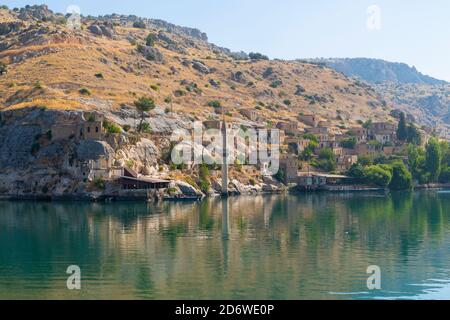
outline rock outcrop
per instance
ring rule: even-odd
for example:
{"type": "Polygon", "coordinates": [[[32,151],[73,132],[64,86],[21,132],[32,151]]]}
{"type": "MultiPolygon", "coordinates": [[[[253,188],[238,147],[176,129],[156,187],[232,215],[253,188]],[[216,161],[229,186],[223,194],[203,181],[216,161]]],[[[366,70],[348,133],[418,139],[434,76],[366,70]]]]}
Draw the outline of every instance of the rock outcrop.
{"type": "Polygon", "coordinates": [[[139,49],[139,51],[147,60],[152,61],[159,63],[164,63],[165,60],[163,54],[156,48],[149,46],[140,46],[139,49]]]}

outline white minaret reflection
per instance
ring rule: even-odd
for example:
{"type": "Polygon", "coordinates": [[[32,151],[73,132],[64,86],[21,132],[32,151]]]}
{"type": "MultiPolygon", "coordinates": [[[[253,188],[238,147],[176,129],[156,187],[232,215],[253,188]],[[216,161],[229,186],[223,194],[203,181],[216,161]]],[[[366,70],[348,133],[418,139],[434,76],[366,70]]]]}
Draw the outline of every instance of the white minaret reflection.
{"type": "Polygon", "coordinates": [[[222,202],[222,236],[224,240],[228,240],[230,235],[230,221],[228,203],[229,199],[228,198],[224,198],[222,202]]]}
{"type": "Polygon", "coordinates": [[[222,199],[222,252],[224,271],[226,273],[228,272],[228,268],[230,263],[229,250],[230,240],[229,242],[230,236],[230,221],[228,203],[229,199],[230,198],[226,197],[222,199]]]}
{"type": "Polygon", "coordinates": [[[227,131],[227,124],[225,120],[223,120],[222,127],[222,135],[223,143],[222,148],[223,146],[222,155],[223,159],[222,164],[222,195],[227,196],[228,194],[228,158],[229,154],[228,150],[227,131]]]}

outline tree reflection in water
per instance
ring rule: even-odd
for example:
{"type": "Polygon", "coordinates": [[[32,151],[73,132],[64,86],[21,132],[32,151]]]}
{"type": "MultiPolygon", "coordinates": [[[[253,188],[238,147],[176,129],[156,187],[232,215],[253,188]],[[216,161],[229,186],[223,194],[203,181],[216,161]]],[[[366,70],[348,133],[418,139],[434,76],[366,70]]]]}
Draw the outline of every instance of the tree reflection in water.
{"type": "Polygon", "coordinates": [[[450,194],[431,192],[376,194],[322,194],[250,197],[233,197],[226,199],[211,199],[198,203],[164,203],[160,204],[130,203],[97,204],[73,203],[0,202],[0,298],[114,298],[171,299],[180,298],[199,299],[234,298],[273,299],[331,298],[412,297],[426,294],[425,287],[411,284],[428,284],[427,279],[450,280],[450,194]],[[65,269],[72,264],[80,265],[83,277],[83,291],[75,293],[65,289],[65,269]],[[367,293],[366,282],[366,268],[373,264],[381,266],[383,278],[383,291],[367,293]],[[333,295],[329,292],[356,293],[351,295],[333,295]]]}

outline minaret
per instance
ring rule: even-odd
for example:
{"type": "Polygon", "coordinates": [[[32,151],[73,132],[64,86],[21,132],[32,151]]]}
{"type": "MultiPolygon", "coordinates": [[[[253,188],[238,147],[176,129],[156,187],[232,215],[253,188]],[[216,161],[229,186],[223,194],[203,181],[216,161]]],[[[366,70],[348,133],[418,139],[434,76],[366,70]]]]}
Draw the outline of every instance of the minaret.
{"type": "Polygon", "coordinates": [[[228,194],[228,154],[227,133],[227,125],[224,117],[222,124],[222,136],[223,140],[222,165],[222,195],[227,196],[228,194]]]}

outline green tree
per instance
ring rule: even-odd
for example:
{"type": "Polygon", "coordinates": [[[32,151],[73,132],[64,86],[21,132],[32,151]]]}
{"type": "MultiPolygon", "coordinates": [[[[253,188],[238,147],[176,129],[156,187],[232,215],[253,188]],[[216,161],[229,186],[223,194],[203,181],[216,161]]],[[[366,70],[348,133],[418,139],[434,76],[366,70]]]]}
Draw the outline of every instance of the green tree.
{"type": "Polygon", "coordinates": [[[441,157],[440,144],[436,138],[431,138],[427,145],[426,150],[426,169],[430,176],[430,182],[436,182],[440,176],[441,168],[441,157]]]}
{"type": "Polygon", "coordinates": [[[319,159],[317,165],[319,168],[325,171],[330,172],[335,170],[336,168],[336,159],[332,149],[328,148],[323,148],[319,153],[319,159]]]}
{"type": "Polygon", "coordinates": [[[221,108],[222,106],[221,102],[218,100],[213,100],[209,102],[208,101],[208,106],[215,108],[221,108]]]}
{"type": "Polygon", "coordinates": [[[392,177],[391,181],[389,185],[389,188],[393,190],[408,190],[412,188],[412,176],[403,162],[396,162],[392,164],[392,177]]]}
{"type": "Polygon", "coordinates": [[[139,21],[135,21],[133,24],[133,27],[136,28],[145,29],[146,27],[146,23],[145,25],[144,21],[140,20],[139,21]]]}
{"type": "Polygon", "coordinates": [[[205,164],[201,164],[199,167],[199,186],[202,192],[204,193],[208,193],[211,185],[210,180],[210,174],[209,167],[205,164]]]}
{"type": "Polygon", "coordinates": [[[390,183],[392,178],[392,172],[388,166],[384,165],[373,165],[364,169],[364,174],[366,181],[370,184],[372,184],[381,187],[385,187],[389,186],[390,183]]]}
{"type": "Polygon", "coordinates": [[[450,143],[445,141],[442,141],[440,144],[441,156],[441,164],[442,168],[449,167],[450,167],[450,143]]]}
{"type": "Polygon", "coordinates": [[[138,132],[141,132],[143,128],[143,124],[145,120],[145,113],[146,113],[152,110],[156,107],[154,100],[150,98],[146,97],[142,97],[135,101],[134,104],[136,108],[136,109],[140,112],[141,116],[140,124],[138,126],[138,132]]]}
{"type": "Polygon", "coordinates": [[[361,164],[357,163],[353,165],[352,166],[347,173],[348,176],[359,179],[363,179],[365,177],[364,172],[364,168],[361,164]]]}
{"type": "Polygon", "coordinates": [[[318,143],[318,139],[317,136],[316,136],[312,134],[308,133],[309,134],[304,134],[303,137],[303,139],[310,140],[315,142],[318,143]]]}
{"type": "Polygon", "coordinates": [[[2,75],[7,72],[7,69],[6,64],[0,61],[0,75],[2,75]]]}
{"type": "Polygon", "coordinates": [[[417,128],[414,124],[409,124],[407,127],[407,141],[416,145],[420,145],[422,142],[422,138],[420,133],[417,128]]]}
{"type": "Polygon", "coordinates": [[[371,119],[367,120],[366,122],[364,122],[362,126],[363,126],[363,128],[367,129],[371,128],[373,123],[371,119]]]}
{"type": "Polygon", "coordinates": [[[249,58],[252,60],[269,60],[268,56],[264,55],[260,53],[256,53],[252,52],[250,53],[249,54],[249,58]]]}
{"type": "Polygon", "coordinates": [[[410,144],[407,151],[408,155],[408,165],[411,171],[413,178],[417,180],[421,180],[421,177],[425,171],[424,169],[425,157],[425,152],[422,147],[418,147],[412,144],[410,144]]]}
{"type": "Polygon", "coordinates": [[[370,156],[366,155],[361,155],[358,160],[358,164],[359,164],[364,167],[369,166],[373,164],[373,160],[370,156]]]}
{"type": "Polygon", "coordinates": [[[301,160],[306,161],[307,161],[311,160],[313,155],[314,155],[314,150],[318,147],[318,143],[316,140],[312,140],[308,145],[302,152],[300,156],[301,160]]]}
{"type": "Polygon", "coordinates": [[[156,40],[157,40],[155,35],[151,33],[147,36],[146,41],[146,45],[149,46],[153,47],[155,44],[156,40]]]}
{"type": "Polygon", "coordinates": [[[444,141],[440,143],[441,157],[441,171],[439,181],[442,183],[449,183],[450,181],[450,146],[449,142],[444,141]]]}
{"type": "Polygon", "coordinates": [[[444,183],[450,183],[450,167],[445,167],[447,168],[442,169],[441,174],[440,172],[439,182],[444,183]]]}
{"type": "Polygon", "coordinates": [[[354,149],[357,143],[356,137],[348,137],[350,138],[345,138],[340,142],[340,146],[343,148],[350,149],[354,149]]]}
{"type": "Polygon", "coordinates": [[[403,113],[404,112],[400,113],[400,118],[397,130],[397,136],[398,140],[402,141],[406,141],[408,137],[408,134],[406,120],[405,114],[403,113]]]}

